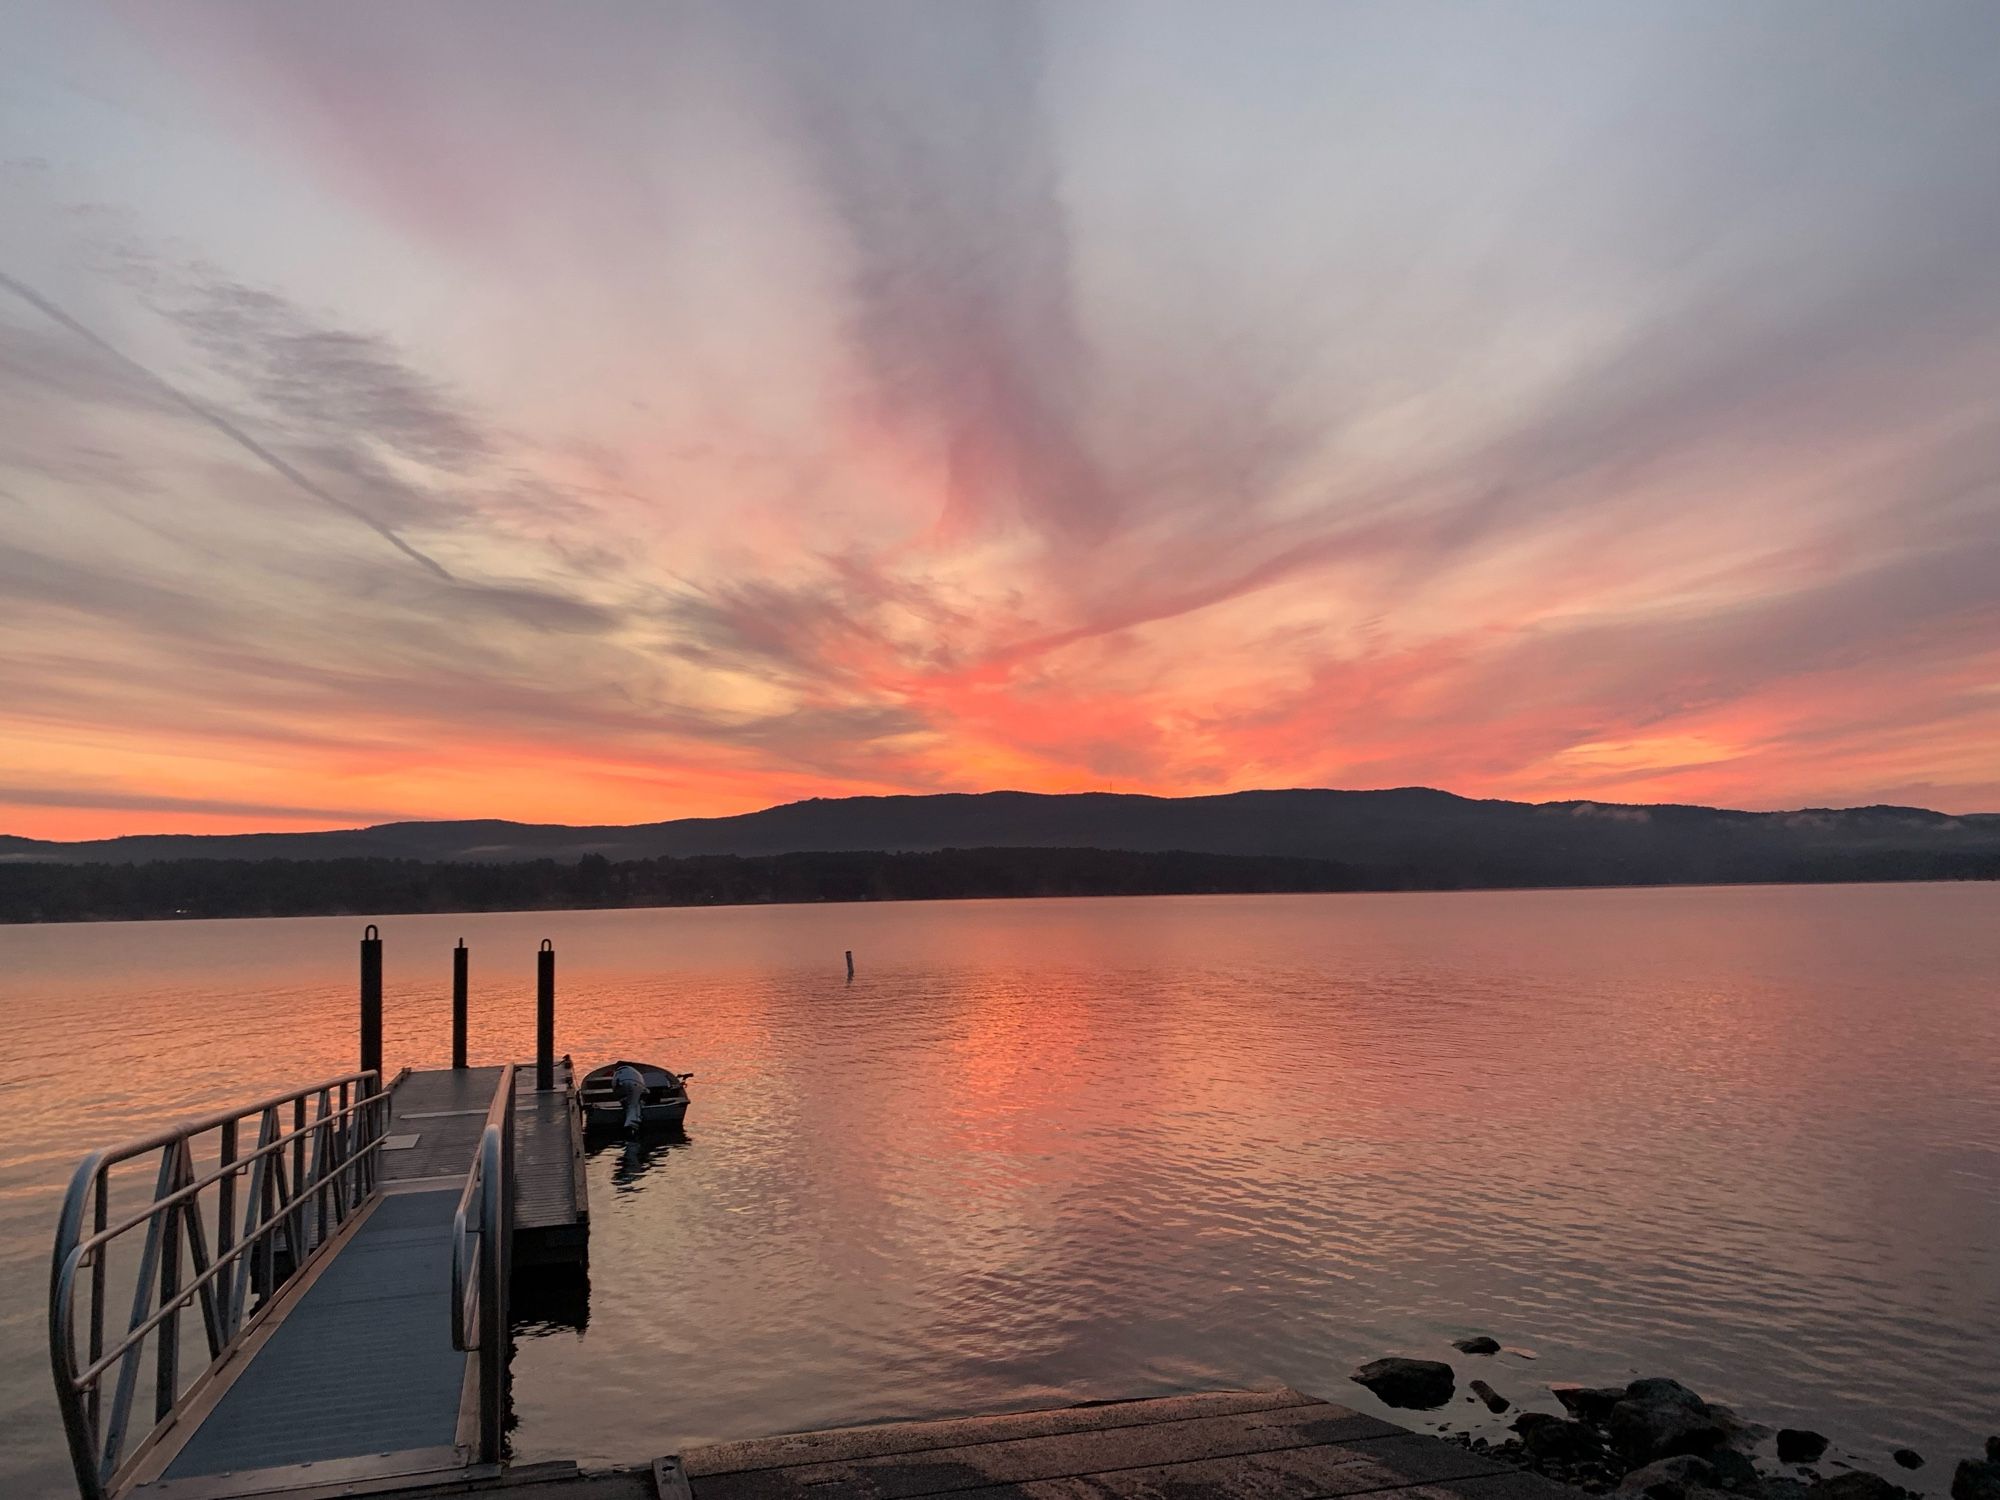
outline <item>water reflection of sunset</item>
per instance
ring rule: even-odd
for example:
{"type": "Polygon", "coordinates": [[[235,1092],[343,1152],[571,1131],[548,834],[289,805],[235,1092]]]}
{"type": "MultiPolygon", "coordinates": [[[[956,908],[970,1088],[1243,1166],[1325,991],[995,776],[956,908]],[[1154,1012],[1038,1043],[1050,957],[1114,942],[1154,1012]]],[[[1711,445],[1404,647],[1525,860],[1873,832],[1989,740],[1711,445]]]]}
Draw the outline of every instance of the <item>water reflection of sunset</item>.
{"type": "MultiPolygon", "coordinates": [[[[557,945],[559,1046],[587,1064],[633,1055],[695,1073],[686,1139],[593,1154],[589,1315],[547,1310],[519,1345],[520,1453],[622,1459],[641,1433],[657,1448],[790,1427],[1271,1381],[1338,1391],[1355,1361],[1489,1327],[1587,1382],[1644,1361],[1775,1418],[1794,1412],[1879,1446],[1891,1436],[1946,1450],[1983,1417],[1943,1372],[1975,1367],[2000,1318],[1992,1236],[2000,1043],[1991,1006],[1992,887],[1938,886],[1029,901],[385,918],[389,1065],[444,1056],[450,945],[463,936],[471,952],[474,1061],[532,1050],[533,950],[544,935],[557,945]]],[[[115,1134],[127,1115],[203,1106],[350,1064],[356,923],[313,920],[0,929],[0,955],[23,993],[0,1164],[0,1248],[39,1265],[50,1208],[79,1138],[115,1134]],[[80,1099],[57,1065],[80,1028],[104,1038],[114,1090],[80,1099]]]]}

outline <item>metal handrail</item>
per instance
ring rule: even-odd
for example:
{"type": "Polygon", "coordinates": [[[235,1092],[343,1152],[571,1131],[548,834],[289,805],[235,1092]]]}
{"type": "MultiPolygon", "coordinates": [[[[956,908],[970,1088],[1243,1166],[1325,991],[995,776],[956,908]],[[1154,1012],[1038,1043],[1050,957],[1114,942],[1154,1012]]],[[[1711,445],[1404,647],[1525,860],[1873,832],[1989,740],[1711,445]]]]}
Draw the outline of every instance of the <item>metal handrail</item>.
{"type": "Polygon", "coordinates": [[[52,1256],[49,1340],[56,1391],[80,1492],[88,1500],[102,1500],[121,1484],[174,1415],[235,1351],[279,1291],[319,1256],[335,1231],[373,1197],[389,1099],[376,1072],[348,1073],[235,1109],[218,1111],[90,1155],[78,1166],[64,1200],[52,1256]],[[144,1229],[127,1328],[107,1349],[105,1323],[109,1254],[122,1235],[144,1229]],[[119,1164],[159,1151],[158,1172],[150,1205],[113,1223],[110,1217],[111,1173],[119,1164]],[[154,1422],[128,1457],[123,1451],[146,1343],[151,1339],[155,1374],[154,1422]],[[209,1360],[190,1383],[181,1380],[181,1313],[199,1303],[209,1360]],[[87,1352],[79,1357],[76,1333],[80,1275],[89,1269],[87,1352]],[[192,1141],[213,1131],[218,1137],[215,1169],[197,1174],[192,1141]],[[240,1125],[257,1121],[257,1144],[239,1154],[240,1125]],[[115,1365],[118,1373],[106,1421],[103,1382],[115,1365]],[[202,1195],[213,1188],[214,1255],[202,1195]],[[239,1220],[237,1187],[249,1178],[239,1220]],[[184,1250],[193,1279],[182,1280],[184,1250]]]}
{"type": "Polygon", "coordinates": [[[489,1109],[479,1144],[454,1215],[452,1250],[452,1334],[454,1348],[479,1354],[479,1462],[496,1463],[502,1460],[506,1410],[508,1311],[514,1207],[514,1115],[516,1068],[506,1065],[489,1109]]]}

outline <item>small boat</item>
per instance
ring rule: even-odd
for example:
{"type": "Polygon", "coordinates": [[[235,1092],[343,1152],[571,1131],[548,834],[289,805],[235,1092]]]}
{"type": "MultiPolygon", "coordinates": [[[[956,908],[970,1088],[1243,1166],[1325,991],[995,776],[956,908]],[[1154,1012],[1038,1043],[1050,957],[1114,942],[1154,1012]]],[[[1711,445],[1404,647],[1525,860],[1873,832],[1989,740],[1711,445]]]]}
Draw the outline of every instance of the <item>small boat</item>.
{"type": "Polygon", "coordinates": [[[617,1088],[614,1075],[619,1067],[628,1065],[638,1070],[646,1085],[641,1105],[640,1124],[646,1126],[678,1127],[683,1121],[690,1102],[684,1082],[693,1075],[679,1075],[652,1064],[614,1062],[587,1073],[578,1092],[586,1130],[600,1131],[622,1129],[627,1105],[617,1088]]]}

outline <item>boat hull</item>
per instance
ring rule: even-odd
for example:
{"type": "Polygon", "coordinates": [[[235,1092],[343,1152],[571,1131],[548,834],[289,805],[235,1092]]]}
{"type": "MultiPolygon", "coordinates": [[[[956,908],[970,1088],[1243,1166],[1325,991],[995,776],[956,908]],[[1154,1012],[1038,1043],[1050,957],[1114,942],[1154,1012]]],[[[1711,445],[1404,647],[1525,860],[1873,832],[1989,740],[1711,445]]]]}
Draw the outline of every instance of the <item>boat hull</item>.
{"type": "MultiPolygon", "coordinates": [[[[683,1123],[690,1102],[687,1098],[677,1100],[642,1104],[639,1123],[644,1126],[677,1127],[683,1123]]],[[[584,1120],[587,1131],[613,1131],[623,1128],[625,1112],[623,1104],[594,1104],[586,1106],[584,1120]]]]}

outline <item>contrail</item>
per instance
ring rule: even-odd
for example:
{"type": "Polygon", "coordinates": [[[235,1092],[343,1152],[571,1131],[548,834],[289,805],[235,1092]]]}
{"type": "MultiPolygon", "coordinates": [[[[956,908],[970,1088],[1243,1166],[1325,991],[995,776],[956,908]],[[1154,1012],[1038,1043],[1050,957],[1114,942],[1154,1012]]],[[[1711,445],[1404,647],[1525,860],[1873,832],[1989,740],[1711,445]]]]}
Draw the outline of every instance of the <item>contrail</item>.
{"type": "Polygon", "coordinates": [[[304,493],[362,522],[409,558],[446,581],[456,581],[442,564],[407,542],[388,525],[321,486],[224,417],[201,404],[73,318],[68,313],[25,284],[0,271],[0,288],[6,289],[129,370],[252,455],[304,493]]]}

